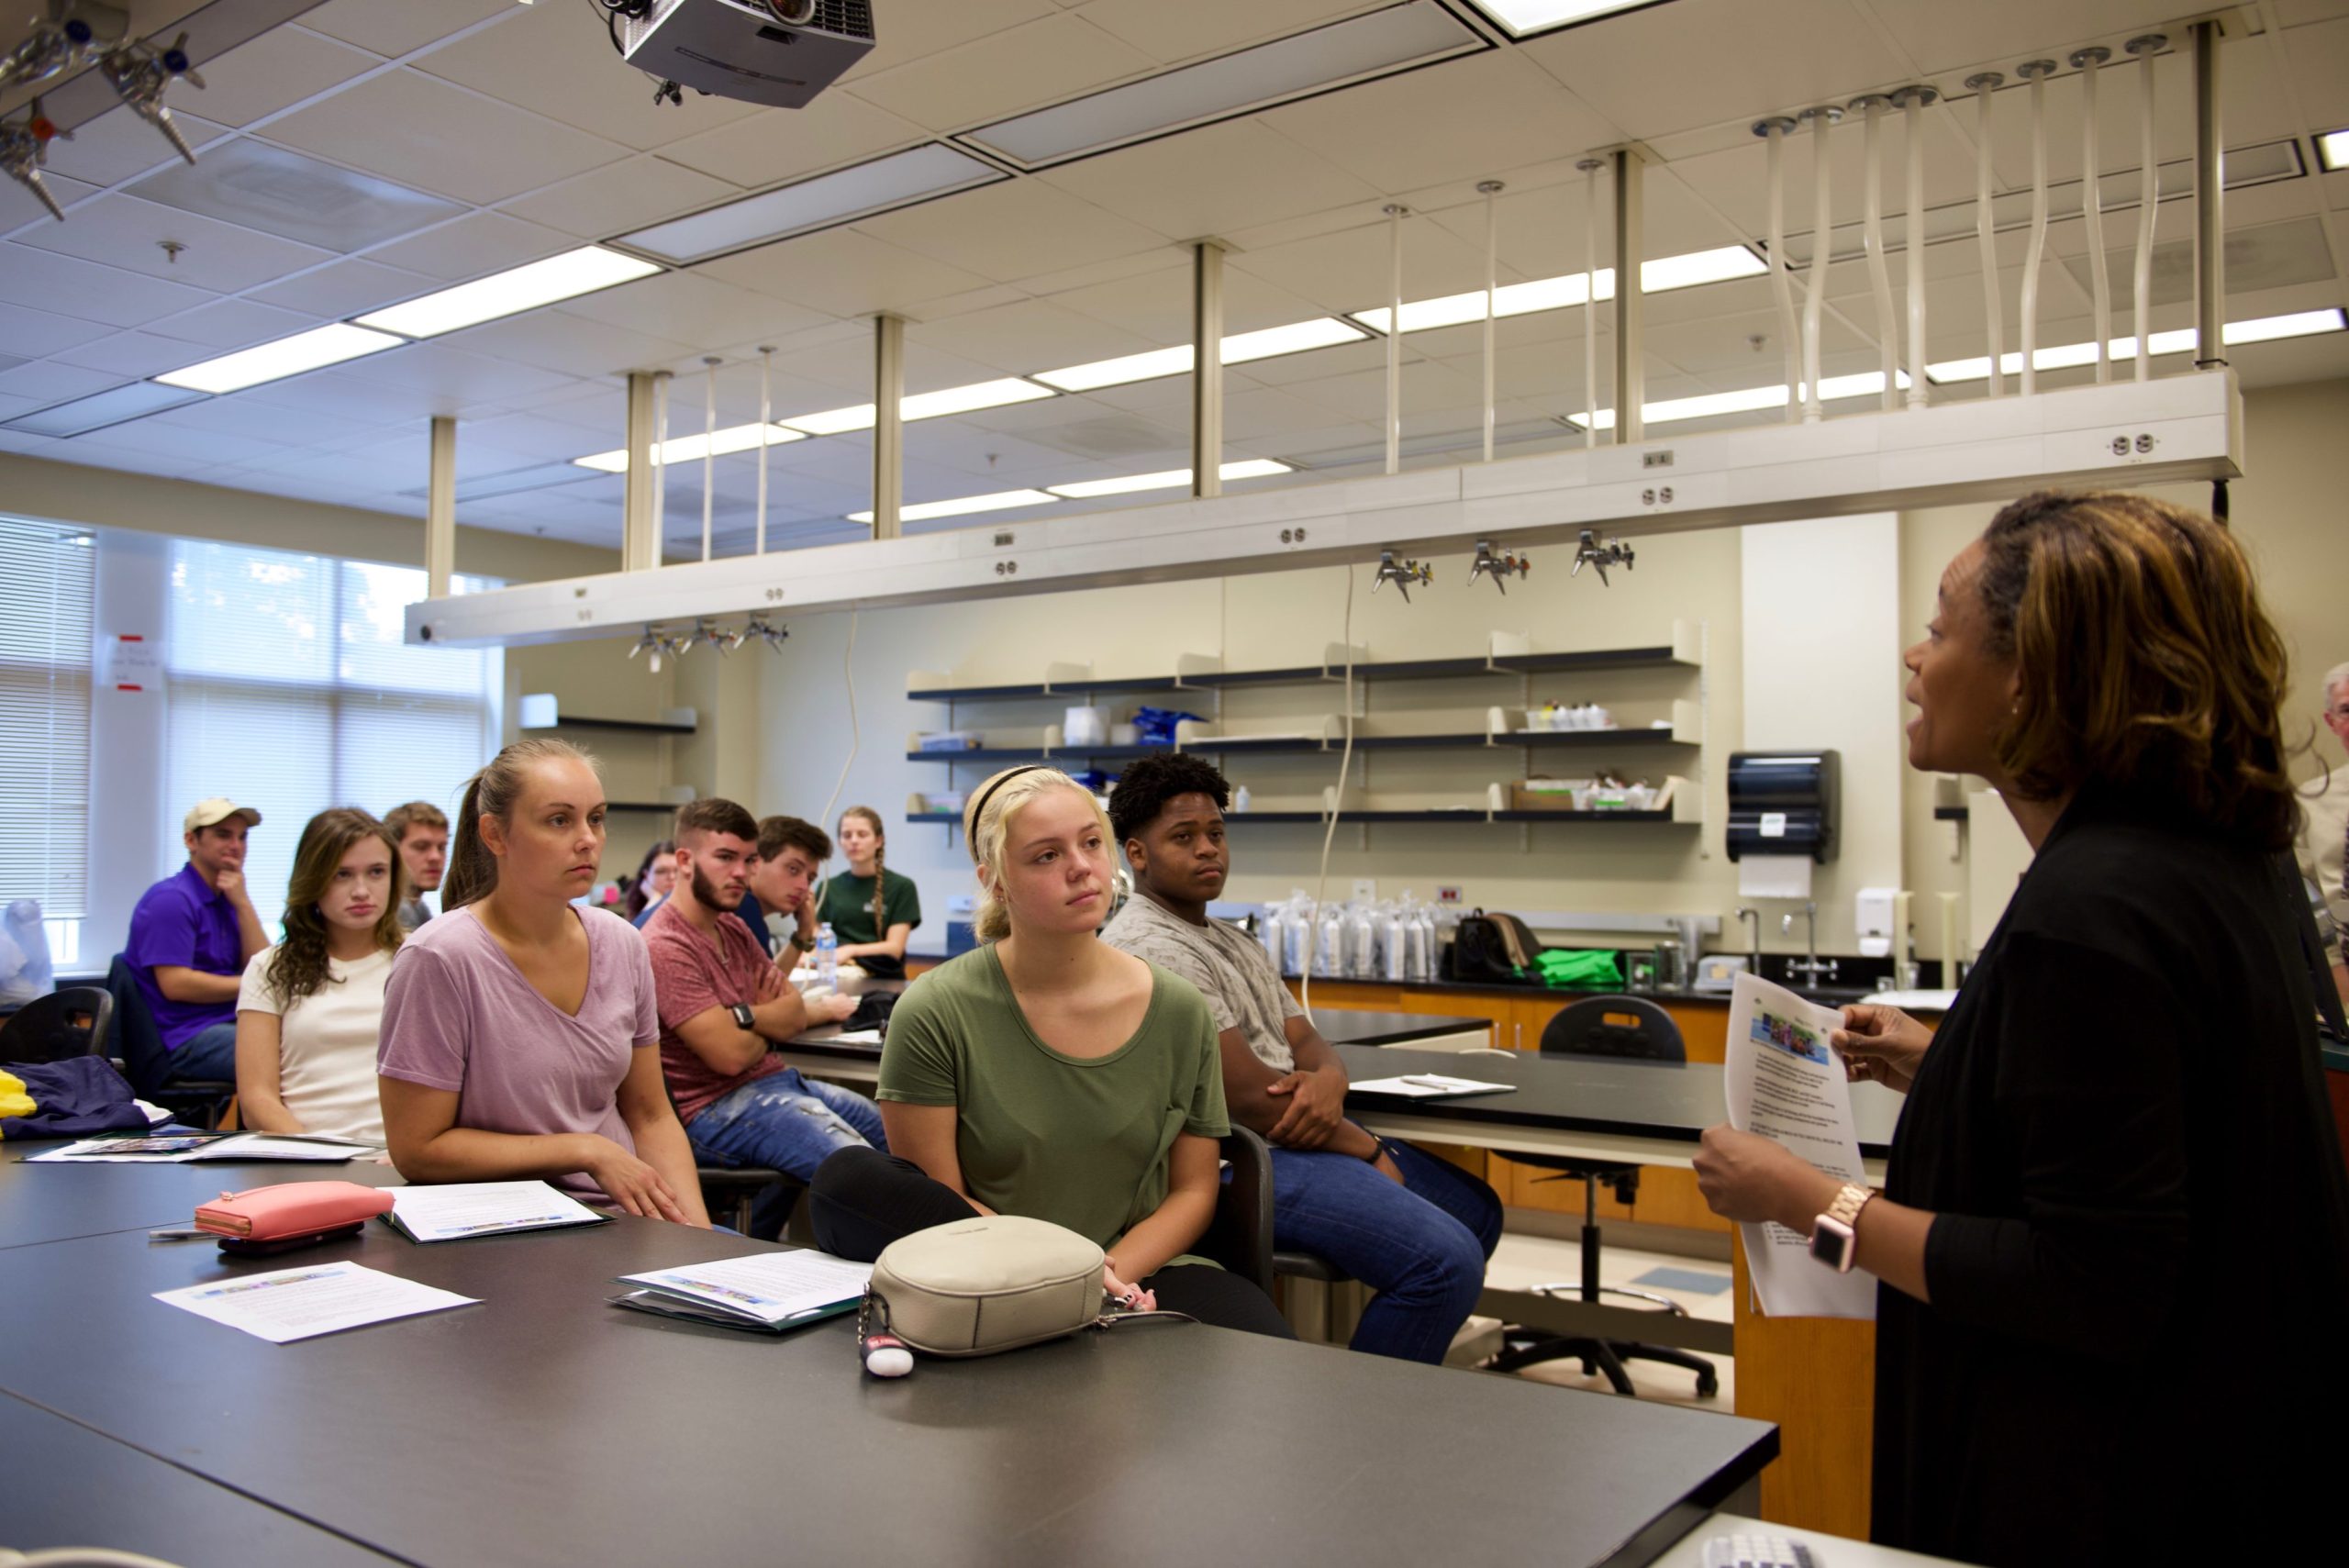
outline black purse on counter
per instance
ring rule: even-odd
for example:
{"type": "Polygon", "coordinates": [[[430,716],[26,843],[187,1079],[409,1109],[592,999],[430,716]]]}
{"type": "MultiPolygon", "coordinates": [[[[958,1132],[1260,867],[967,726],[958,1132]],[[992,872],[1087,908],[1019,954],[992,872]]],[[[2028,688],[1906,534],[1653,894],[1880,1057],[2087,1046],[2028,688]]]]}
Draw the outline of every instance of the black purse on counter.
{"type": "Polygon", "coordinates": [[[1487,914],[1480,908],[1459,920],[1451,950],[1450,978],[1463,983],[1520,982],[1529,979],[1542,945],[1527,924],[1518,917],[1505,912],[1487,914]]]}

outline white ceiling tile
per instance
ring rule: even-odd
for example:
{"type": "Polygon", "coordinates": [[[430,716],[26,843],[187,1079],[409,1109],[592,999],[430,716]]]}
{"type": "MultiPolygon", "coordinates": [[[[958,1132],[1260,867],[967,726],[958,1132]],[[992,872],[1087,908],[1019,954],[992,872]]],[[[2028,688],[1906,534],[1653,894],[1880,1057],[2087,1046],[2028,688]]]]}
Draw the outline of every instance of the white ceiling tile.
{"type": "Polygon", "coordinates": [[[27,232],[20,243],[117,267],[162,280],[223,293],[251,287],[330,259],[333,253],[119,194],[110,194],[76,209],[70,222],[27,232]],[[185,248],[174,258],[162,248],[165,241],[177,241],[185,248]]]}
{"type": "Polygon", "coordinates": [[[135,326],[216,299],[211,292],[10,242],[0,242],[0,299],[115,326],[135,326]]]}
{"type": "Polygon", "coordinates": [[[625,157],[624,147],[404,67],[362,82],[329,98],[270,123],[263,133],[268,139],[331,159],[420,188],[469,202],[495,203],[625,157]]]}
{"type": "MultiPolygon", "coordinates": [[[[1189,267],[1186,265],[1173,270],[1063,292],[1051,296],[1052,303],[1149,339],[1151,346],[1168,346],[1191,341],[1189,267]]],[[[1228,257],[1225,271],[1225,325],[1228,333],[1246,332],[1299,321],[1325,313],[1325,307],[1238,268],[1239,257],[1228,257]]],[[[1063,360],[1038,368],[1053,368],[1080,361],[1063,360]]]]}
{"type": "Polygon", "coordinates": [[[250,137],[239,137],[208,149],[197,164],[174,163],[131,183],[127,193],[149,201],[335,252],[354,253],[453,218],[467,211],[462,205],[250,137]]]}
{"type": "Polygon", "coordinates": [[[2300,106],[2314,123],[2309,129],[2334,129],[2349,123],[2349,17],[2293,28],[2289,30],[2287,51],[2300,106]]]}
{"type": "Polygon", "coordinates": [[[447,339],[467,350],[575,376],[603,376],[662,365],[691,353],[691,346],[552,310],[543,310],[470,328],[447,339]]]}
{"type": "Polygon", "coordinates": [[[274,28],[224,55],[203,62],[204,85],[199,100],[205,117],[228,126],[241,126],[329,89],[381,63],[375,55],[296,28],[274,28]]]}
{"type": "Polygon", "coordinates": [[[1106,212],[1036,180],[1013,180],[863,221],[856,226],[862,232],[1001,282],[1016,282],[1033,273],[1163,248],[1170,239],[1106,212]]]}
{"type": "Polygon", "coordinates": [[[379,437],[380,427],[308,409],[266,405],[234,396],[207,399],[150,417],[149,423],[162,423],[188,429],[241,436],[311,452],[338,450],[379,437]]]}
{"type": "Polygon", "coordinates": [[[1230,52],[1249,45],[1288,35],[1365,7],[1350,0],[1187,0],[1181,6],[1169,6],[1163,0],[1091,0],[1078,8],[1081,17],[1166,64],[1230,52]]]}
{"type": "Polygon", "coordinates": [[[59,352],[53,362],[80,366],[135,378],[143,378],[184,366],[201,357],[187,342],[133,330],[120,333],[59,352]]]}
{"type": "Polygon", "coordinates": [[[907,309],[913,302],[983,286],[988,280],[974,272],[851,228],[834,228],[709,261],[695,272],[837,317],[852,317],[907,309]]]}
{"type": "Polygon", "coordinates": [[[1263,121],[1390,195],[1450,182],[1465,188],[1541,157],[1579,152],[1617,139],[1609,122],[1518,52],[1497,51],[1454,60],[1265,111],[1263,121]]]}
{"type": "Polygon", "coordinates": [[[1155,340],[1052,303],[1027,300],[999,307],[911,327],[907,334],[910,354],[915,344],[996,367],[1002,374],[1019,374],[1146,350],[1160,346],[1155,340]]]}
{"type": "MultiPolygon", "coordinates": [[[[449,400],[427,393],[378,382],[366,382],[330,369],[274,382],[230,395],[262,406],[290,407],[376,426],[421,424],[433,416],[455,412],[449,400]]],[[[385,351],[389,356],[411,351],[405,349],[385,351]]]]}
{"type": "Polygon", "coordinates": [[[1152,58],[1077,17],[1062,13],[979,38],[957,48],[896,69],[855,76],[848,88],[858,97],[908,120],[941,132],[990,122],[1153,71],[1152,58]]]}
{"type": "Polygon", "coordinates": [[[748,342],[766,340],[826,322],[826,316],[697,272],[678,272],[653,275],[564,304],[565,313],[612,325],[630,328],[707,351],[748,342]]]}
{"type": "Polygon", "coordinates": [[[757,106],[687,91],[680,104],[658,103],[646,76],[615,53],[600,17],[573,2],[534,5],[509,20],[435,50],[417,61],[415,68],[558,121],[639,149],[654,148],[758,113],[757,106]]]}
{"type": "Polygon", "coordinates": [[[892,0],[877,26],[875,47],[850,72],[844,81],[849,85],[916,61],[1056,13],[1052,0],[892,0]]]}
{"type": "Polygon", "coordinates": [[[316,326],[320,318],[309,313],[292,311],[244,298],[221,299],[154,323],[150,329],[157,335],[180,340],[184,362],[210,355],[188,353],[187,345],[193,344],[214,350],[233,350],[290,335],[316,326]]]}
{"type": "Polygon", "coordinates": [[[661,156],[740,187],[759,188],[858,161],[923,140],[927,135],[919,126],[867,103],[844,90],[826,93],[800,110],[773,109],[663,146],[661,156]]]}
{"type": "Polygon", "coordinates": [[[347,259],[273,284],[251,293],[250,299],[324,318],[342,318],[431,291],[441,280],[361,259],[347,259]]]}
{"type": "Polygon", "coordinates": [[[56,456],[65,462],[121,471],[141,473],[173,479],[190,479],[216,465],[177,450],[165,451],[136,444],[135,427],[115,427],[60,442],[56,456]]]}
{"type": "Polygon", "coordinates": [[[506,204],[505,212],[584,239],[598,239],[729,198],[740,192],[726,182],[654,156],[644,155],[609,165],[506,204]]]}
{"type": "MultiPolygon", "coordinates": [[[[0,236],[23,228],[58,221],[29,190],[12,180],[0,187],[0,236]]],[[[98,187],[50,172],[43,175],[43,183],[61,206],[70,208],[75,203],[95,194],[98,187]]]]}
{"type": "Polygon", "coordinates": [[[1027,290],[1012,284],[989,284],[917,302],[906,313],[910,320],[917,322],[941,321],[956,317],[1019,303],[1030,297],[1027,290]]]}
{"type": "Polygon", "coordinates": [[[511,0],[402,0],[395,6],[377,0],[330,0],[328,4],[302,14],[298,26],[329,35],[386,57],[399,57],[490,17],[509,20],[523,14],[511,0]]]}
{"type": "Polygon", "coordinates": [[[429,342],[353,362],[344,371],[355,380],[428,392],[440,399],[461,405],[522,396],[566,384],[568,376],[471,352],[443,342],[429,342]]]}
{"type": "MultiPolygon", "coordinates": [[[[107,186],[181,160],[162,135],[125,107],[115,108],[75,128],[72,141],[60,139],[50,146],[49,167],[51,171],[94,185],[107,186]]],[[[173,120],[184,138],[200,153],[203,147],[227,134],[227,128],[174,107],[173,120]]]]}
{"type": "Polygon", "coordinates": [[[53,360],[30,363],[0,373],[0,394],[34,398],[44,406],[89,395],[125,384],[125,375],[61,363],[53,360]]]}
{"type": "Polygon", "coordinates": [[[477,212],[429,231],[370,251],[368,260],[384,266],[405,269],[445,281],[468,280],[578,247],[577,237],[499,212],[477,212]]]}
{"type": "Polygon", "coordinates": [[[1988,61],[2026,59],[2034,53],[2050,54],[2068,44],[2154,28],[2176,17],[2180,11],[2165,0],[2067,0],[2062,6],[2050,6],[2042,0],[1969,0],[1959,6],[1941,0],[1864,0],[1922,73],[1941,74],[1988,61]]]}
{"type": "Polygon", "coordinates": [[[106,336],[107,328],[103,325],[16,305],[0,303],[0,352],[22,359],[39,359],[106,336]]]}
{"type": "Polygon", "coordinates": [[[1750,118],[1805,103],[1844,101],[1865,87],[1898,83],[1910,73],[1907,62],[1854,10],[1851,0],[1781,0],[1765,7],[1743,0],[1676,0],[1673,3],[1612,17],[1601,23],[1529,39],[1518,47],[1628,137],[1653,138],[1696,126],[1750,118]]]}
{"type": "Polygon", "coordinates": [[[214,467],[268,456],[286,450],[284,447],[253,437],[163,425],[150,418],[112,427],[94,434],[94,438],[116,447],[134,449],[160,463],[171,463],[181,469],[214,467]]]}
{"type": "Polygon", "coordinates": [[[1253,119],[1212,125],[1067,165],[1041,176],[1046,182],[1166,236],[1216,237],[1266,221],[1348,205],[1375,203],[1381,191],[1306,147],[1253,119]]]}
{"type": "MultiPolygon", "coordinates": [[[[1383,218],[1356,228],[1285,245],[1251,250],[1229,259],[1226,269],[1265,280],[1334,313],[1383,305],[1389,297],[1391,272],[1388,223],[1383,218]]],[[[1425,220],[1404,219],[1402,234],[1404,295],[1408,299],[1442,296],[1482,287],[1484,268],[1481,244],[1471,245],[1444,228],[1425,220]]]]}
{"type": "MultiPolygon", "coordinates": [[[[0,423],[25,414],[32,412],[44,406],[41,400],[15,395],[0,395],[0,423]]],[[[14,368],[12,362],[0,368],[14,368]]],[[[17,432],[5,432],[12,436],[17,432]]]]}

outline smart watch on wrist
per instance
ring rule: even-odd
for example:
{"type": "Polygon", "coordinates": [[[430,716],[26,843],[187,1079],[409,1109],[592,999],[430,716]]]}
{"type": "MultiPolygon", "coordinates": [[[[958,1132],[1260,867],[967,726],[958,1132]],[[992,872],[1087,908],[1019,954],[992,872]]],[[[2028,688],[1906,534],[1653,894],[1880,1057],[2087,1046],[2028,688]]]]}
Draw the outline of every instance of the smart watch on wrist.
{"type": "Polygon", "coordinates": [[[1841,1187],[1828,1210],[1816,1218],[1808,1246],[1812,1258],[1843,1273],[1852,1271],[1856,1255],[1856,1221],[1860,1212],[1877,1194],[1876,1190],[1850,1183],[1841,1187]]]}
{"type": "Polygon", "coordinates": [[[752,1007],[748,1004],[738,1003],[731,1006],[731,1013],[738,1026],[746,1031],[754,1029],[755,1017],[752,1007]]]}

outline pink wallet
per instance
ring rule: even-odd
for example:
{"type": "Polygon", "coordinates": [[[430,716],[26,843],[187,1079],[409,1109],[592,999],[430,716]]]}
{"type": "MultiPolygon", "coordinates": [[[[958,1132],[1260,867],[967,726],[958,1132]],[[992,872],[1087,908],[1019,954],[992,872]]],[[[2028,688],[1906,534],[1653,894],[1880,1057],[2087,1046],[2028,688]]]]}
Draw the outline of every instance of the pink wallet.
{"type": "Polygon", "coordinates": [[[392,1191],[340,1181],[312,1181],[284,1184],[229,1194],[195,1209],[193,1221],[197,1229],[217,1235],[257,1242],[305,1236],[357,1225],[395,1207],[392,1191]]]}

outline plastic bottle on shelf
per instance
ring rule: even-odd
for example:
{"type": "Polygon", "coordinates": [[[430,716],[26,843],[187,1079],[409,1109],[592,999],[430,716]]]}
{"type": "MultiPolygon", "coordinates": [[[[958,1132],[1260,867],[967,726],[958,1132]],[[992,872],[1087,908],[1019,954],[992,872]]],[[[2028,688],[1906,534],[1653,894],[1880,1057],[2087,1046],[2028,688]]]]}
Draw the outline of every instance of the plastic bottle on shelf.
{"type": "Polygon", "coordinates": [[[831,925],[828,922],[819,925],[815,954],[819,983],[828,989],[837,989],[838,976],[838,940],[831,925]]]}
{"type": "Polygon", "coordinates": [[[1286,941],[1287,925],[1285,911],[1281,905],[1268,903],[1264,909],[1258,930],[1259,940],[1276,971],[1285,971],[1286,941]]]}
{"type": "Polygon", "coordinates": [[[1401,982],[1405,977],[1404,968],[1407,944],[1405,920],[1400,906],[1389,903],[1382,911],[1381,974],[1388,982],[1401,982]]]}
{"type": "Polygon", "coordinates": [[[1307,900],[1300,892],[1292,895],[1284,927],[1286,948],[1283,973],[1300,976],[1309,972],[1314,938],[1307,900]]]}
{"type": "Polygon", "coordinates": [[[1351,978],[1374,979],[1378,975],[1376,954],[1378,925],[1371,906],[1366,904],[1349,905],[1347,910],[1346,975],[1351,978]]]}
{"type": "Polygon", "coordinates": [[[1241,784],[1235,789],[1231,796],[1231,809],[1234,814],[1246,813],[1250,808],[1251,795],[1247,785],[1241,784]]]}

